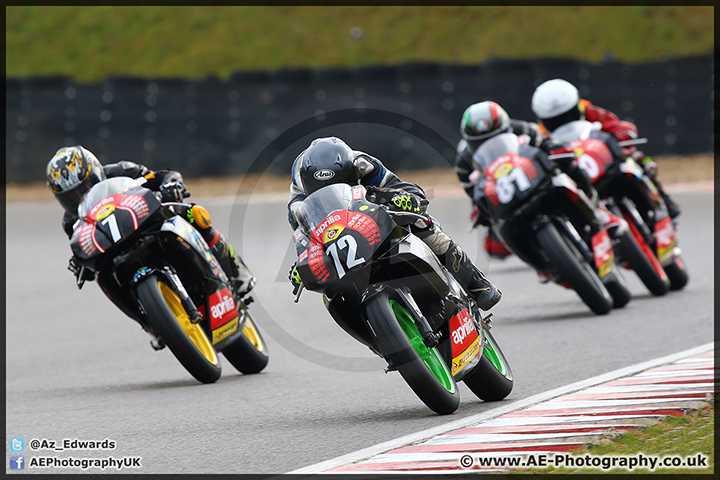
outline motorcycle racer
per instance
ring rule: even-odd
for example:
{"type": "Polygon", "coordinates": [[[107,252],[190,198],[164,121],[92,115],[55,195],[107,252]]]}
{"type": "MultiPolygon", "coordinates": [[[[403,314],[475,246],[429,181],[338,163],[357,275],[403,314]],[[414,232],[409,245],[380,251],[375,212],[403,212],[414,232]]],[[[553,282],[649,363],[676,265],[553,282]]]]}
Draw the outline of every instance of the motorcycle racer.
{"type": "MultiPolygon", "coordinates": [[[[455,170],[465,191],[472,198],[474,206],[472,216],[473,222],[490,228],[485,240],[486,251],[492,256],[504,258],[512,253],[497,239],[492,231],[489,212],[485,203],[484,191],[474,187],[477,181],[483,182],[482,177],[474,181],[470,180],[473,169],[472,155],[487,140],[501,133],[514,133],[530,145],[538,147],[549,154],[573,153],[571,148],[544,135],[535,123],[518,120],[511,120],[505,110],[494,101],[484,101],[469,106],[463,115],[460,126],[462,138],[458,144],[455,160],[455,170]]],[[[606,210],[599,202],[599,197],[588,175],[569,157],[554,161],[563,172],[570,176],[596,207],[595,214],[599,224],[614,236],[624,233],[627,227],[625,221],[606,210]]]]}
{"type": "MultiPolygon", "coordinates": [[[[122,176],[145,180],[144,186],[154,191],[160,192],[163,202],[176,202],[171,207],[175,213],[182,216],[197,229],[226,273],[237,296],[241,298],[254,287],[255,277],[229,243],[211,224],[211,218],[206,209],[199,205],[182,203],[184,198],[189,196],[180,173],[169,169],[153,171],[142,165],[125,160],[103,166],[92,152],[79,145],[59,149],[47,164],[46,173],[47,184],[64,210],[62,226],[68,238],[72,237],[74,227],[78,221],[78,206],[84,194],[95,184],[107,178],[122,176]]],[[[69,262],[68,268],[80,281],[95,280],[96,274],[87,268],[82,268],[73,256],[69,262]]],[[[111,299],[110,289],[99,281],[100,286],[111,299]]],[[[153,348],[158,349],[165,347],[151,341],[153,348]]]]}
{"type": "MultiPolygon", "coordinates": [[[[390,208],[418,213],[424,213],[429,203],[422,188],[414,184],[402,181],[379,160],[363,152],[351,149],[344,141],[335,137],[326,137],[313,140],[309,147],[298,155],[292,166],[291,198],[288,205],[288,221],[294,229],[299,225],[294,214],[304,198],[322,187],[337,183],[367,186],[369,196],[375,197],[370,201],[381,203],[387,203],[390,208]]],[[[453,276],[473,297],[481,309],[488,310],[500,301],[502,294],[473,263],[462,249],[444,232],[434,218],[430,217],[428,221],[418,221],[411,228],[414,234],[424,241],[437,256],[453,276]]],[[[297,288],[299,284],[297,278],[293,278],[294,265],[291,269],[291,280],[297,288]]]]}
{"type": "MultiPolygon", "coordinates": [[[[601,130],[611,134],[619,141],[629,140],[637,138],[637,128],[635,124],[618,118],[614,113],[593,104],[588,100],[580,98],[577,88],[565,80],[557,78],[545,82],[537,87],[533,94],[531,102],[532,109],[538,120],[540,130],[547,136],[558,127],[574,120],[584,119],[590,122],[597,122],[601,124],[601,130]]],[[[623,153],[629,156],[641,165],[648,177],[652,180],[666,204],[671,218],[677,217],[680,213],[678,205],[663,189],[657,177],[658,172],[657,165],[651,158],[632,145],[623,149],[623,153]]]]}
{"type": "MultiPolygon", "coordinates": [[[[485,140],[492,137],[496,133],[512,132],[527,139],[530,145],[538,146],[545,137],[534,123],[510,118],[503,108],[494,102],[481,102],[472,105],[466,109],[461,120],[460,131],[462,137],[457,145],[454,166],[456,173],[465,192],[472,200],[475,181],[471,177],[474,170],[472,159],[473,154],[485,140]],[[476,126],[485,122],[489,125],[486,131],[479,131],[476,126]]],[[[512,254],[489,227],[484,242],[484,248],[491,257],[503,259],[512,254]]],[[[473,219],[480,221],[478,208],[476,205],[473,210],[473,219]]]]}

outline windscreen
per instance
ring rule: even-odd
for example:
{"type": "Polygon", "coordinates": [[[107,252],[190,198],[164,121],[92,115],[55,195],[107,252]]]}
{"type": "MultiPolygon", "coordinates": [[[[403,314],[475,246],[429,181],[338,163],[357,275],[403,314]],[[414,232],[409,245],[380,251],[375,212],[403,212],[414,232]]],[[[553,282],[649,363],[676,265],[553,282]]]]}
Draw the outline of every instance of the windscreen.
{"type": "Polygon", "coordinates": [[[320,189],[304,199],[296,214],[296,219],[308,236],[310,236],[316,227],[330,214],[339,210],[344,210],[348,208],[352,200],[352,188],[346,184],[342,183],[327,186],[320,189]]]}
{"type": "Polygon", "coordinates": [[[507,153],[517,153],[519,150],[519,140],[516,134],[510,133],[505,133],[495,136],[487,140],[477,149],[473,155],[473,159],[474,167],[483,173],[491,163],[497,158],[507,153]]]}
{"type": "Polygon", "coordinates": [[[129,189],[137,186],[145,182],[144,178],[138,179],[134,179],[127,177],[114,177],[98,183],[91,188],[84,196],[78,208],[78,213],[80,218],[84,219],[89,211],[97,204],[107,197],[120,193],[124,193],[129,189]]]}

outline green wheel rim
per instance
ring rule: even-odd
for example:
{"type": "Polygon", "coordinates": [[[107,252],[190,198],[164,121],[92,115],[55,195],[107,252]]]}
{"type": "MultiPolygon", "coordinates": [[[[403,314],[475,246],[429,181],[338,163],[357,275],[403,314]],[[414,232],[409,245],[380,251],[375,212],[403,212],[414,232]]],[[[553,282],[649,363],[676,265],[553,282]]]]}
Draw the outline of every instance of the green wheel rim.
{"type": "Polygon", "coordinates": [[[398,322],[413,348],[418,355],[433,375],[446,390],[454,394],[456,389],[455,384],[448,368],[440,354],[436,348],[429,348],[425,345],[412,316],[402,305],[390,299],[390,304],[393,311],[398,322]]]}
{"type": "Polygon", "coordinates": [[[487,333],[488,332],[483,332],[486,340],[484,347],[484,355],[489,359],[492,364],[503,376],[507,376],[507,370],[504,364],[497,353],[496,347],[487,333]]]}

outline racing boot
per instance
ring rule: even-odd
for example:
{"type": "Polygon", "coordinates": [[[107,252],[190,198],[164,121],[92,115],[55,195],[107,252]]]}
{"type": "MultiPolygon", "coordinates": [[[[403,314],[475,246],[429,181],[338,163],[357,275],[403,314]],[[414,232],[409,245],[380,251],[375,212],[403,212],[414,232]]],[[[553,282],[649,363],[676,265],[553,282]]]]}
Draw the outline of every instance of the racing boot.
{"type": "Polygon", "coordinates": [[[256,279],[239,256],[236,256],[233,248],[227,241],[224,236],[211,226],[211,219],[209,214],[205,208],[199,205],[194,205],[190,208],[187,208],[185,214],[187,219],[200,233],[210,248],[211,251],[218,261],[229,279],[233,290],[238,299],[242,299],[254,286],[256,279]]]}
{"type": "Polygon", "coordinates": [[[500,301],[502,294],[500,290],[486,278],[482,272],[476,267],[461,248],[457,244],[453,242],[445,254],[438,256],[438,257],[452,275],[468,292],[473,297],[479,308],[486,311],[490,309],[500,301]]]}
{"type": "Polygon", "coordinates": [[[230,280],[232,288],[238,299],[242,299],[254,286],[256,279],[249,269],[244,263],[240,257],[236,255],[232,247],[221,234],[217,234],[219,238],[211,248],[212,253],[217,259],[230,280]]]}

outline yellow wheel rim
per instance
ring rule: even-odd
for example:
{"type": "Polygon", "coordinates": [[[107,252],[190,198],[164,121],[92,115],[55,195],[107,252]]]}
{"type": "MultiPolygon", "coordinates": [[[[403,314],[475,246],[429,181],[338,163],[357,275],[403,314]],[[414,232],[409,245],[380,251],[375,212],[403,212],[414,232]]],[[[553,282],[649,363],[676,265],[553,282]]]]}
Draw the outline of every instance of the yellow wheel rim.
{"type": "Polygon", "coordinates": [[[218,365],[218,358],[212,345],[199,324],[194,324],[190,321],[189,317],[176,293],[168,286],[162,282],[158,282],[160,290],[166,302],[178,323],[192,342],[206,359],[214,365],[218,365]]]}
{"type": "Polygon", "coordinates": [[[264,346],[259,334],[250,317],[248,316],[243,329],[243,334],[253,345],[257,350],[261,352],[264,350],[264,346]]]}

